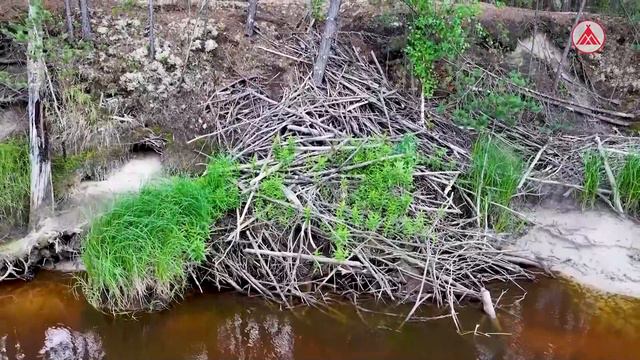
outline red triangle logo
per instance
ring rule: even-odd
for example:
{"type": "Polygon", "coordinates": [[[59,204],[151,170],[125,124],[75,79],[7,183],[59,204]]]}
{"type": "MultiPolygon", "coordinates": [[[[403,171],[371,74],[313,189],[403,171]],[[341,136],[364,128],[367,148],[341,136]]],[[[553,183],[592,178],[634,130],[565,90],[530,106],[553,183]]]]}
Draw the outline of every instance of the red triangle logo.
{"type": "Polygon", "coordinates": [[[585,30],[580,37],[577,42],[577,45],[601,45],[601,43],[592,30],[591,31],[590,25],[586,25],[586,29],[585,30]]]}

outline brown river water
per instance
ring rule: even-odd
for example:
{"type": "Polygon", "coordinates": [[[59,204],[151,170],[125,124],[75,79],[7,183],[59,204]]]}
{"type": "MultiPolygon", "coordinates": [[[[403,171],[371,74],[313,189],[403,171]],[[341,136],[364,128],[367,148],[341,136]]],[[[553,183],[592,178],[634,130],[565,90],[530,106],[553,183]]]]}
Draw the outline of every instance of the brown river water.
{"type": "MultiPolygon", "coordinates": [[[[450,317],[424,322],[410,322],[399,329],[400,318],[380,313],[392,311],[406,313],[411,307],[393,308],[389,305],[364,301],[359,312],[352,305],[337,303],[326,309],[304,307],[288,310],[260,299],[229,293],[191,294],[167,311],[130,317],[114,317],[97,312],[72,291],[73,280],[70,276],[54,273],[41,273],[30,283],[16,282],[0,284],[0,360],[29,359],[365,359],[542,359],[610,360],[640,359],[640,300],[610,296],[600,296],[561,280],[544,279],[533,283],[520,284],[528,291],[522,300],[522,291],[514,286],[500,299],[498,312],[499,324],[491,322],[476,305],[470,304],[457,308],[461,335],[450,317]]],[[[436,316],[444,313],[428,305],[420,316],[436,316]]]]}

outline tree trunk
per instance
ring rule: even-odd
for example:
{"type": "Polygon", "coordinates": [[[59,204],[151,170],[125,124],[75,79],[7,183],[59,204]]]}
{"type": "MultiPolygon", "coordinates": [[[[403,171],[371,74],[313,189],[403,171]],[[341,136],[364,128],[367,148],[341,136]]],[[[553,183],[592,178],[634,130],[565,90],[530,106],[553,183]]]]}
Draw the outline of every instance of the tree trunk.
{"type": "Polygon", "coordinates": [[[326,23],[320,46],[317,59],[314,65],[313,74],[313,81],[316,86],[320,86],[322,82],[331,47],[337,30],[337,19],[341,3],[341,0],[330,0],[326,23]]]}
{"type": "Polygon", "coordinates": [[[70,0],[64,0],[64,2],[66,17],[67,30],[70,42],[74,40],[74,32],[73,27],[72,16],[70,0]]]}
{"type": "Polygon", "coordinates": [[[154,17],[153,0],[148,0],[149,34],[149,56],[152,62],[155,58],[155,26],[154,17]]]}
{"type": "Polygon", "coordinates": [[[90,21],[89,6],[89,0],[79,0],[80,2],[81,17],[82,25],[82,37],[86,40],[92,40],[93,36],[91,29],[90,21]]]}
{"type": "Polygon", "coordinates": [[[49,143],[48,134],[41,95],[43,87],[45,66],[43,59],[42,22],[42,0],[31,0],[29,6],[29,15],[31,26],[29,30],[29,38],[27,60],[28,84],[28,96],[29,138],[31,173],[30,180],[30,205],[29,228],[34,229],[39,222],[53,213],[53,196],[51,174],[51,165],[49,153],[49,143]]]}
{"type": "Polygon", "coordinates": [[[247,36],[251,36],[253,35],[255,19],[257,8],[257,1],[259,0],[249,0],[248,10],[246,23],[245,26],[245,35],[247,36]]]}

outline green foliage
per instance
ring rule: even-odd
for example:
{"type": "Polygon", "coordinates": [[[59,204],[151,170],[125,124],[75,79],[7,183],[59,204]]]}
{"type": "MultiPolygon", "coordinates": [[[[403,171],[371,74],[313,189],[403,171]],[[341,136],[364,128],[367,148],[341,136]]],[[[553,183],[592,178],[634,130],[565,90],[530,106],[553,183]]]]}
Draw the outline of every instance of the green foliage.
{"type": "Polygon", "coordinates": [[[0,85],[5,86],[15,91],[20,91],[26,89],[28,84],[25,80],[21,80],[16,76],[11,74],[6,71],[0,70],[0,85]]]}
{"type": "Polygon", "coordinates": [[[274,156],[283,166],[287,166],[291,164],[295,159],[295,154],[296,146],[294,137],[291,136],[287,138],[286,145],[282,146],[279,135],[274,139],[273,148],[273,152],[274,156]]]}
{"type": "Polygon", "coordinates": [[[602,173],[604,168],[603,160],[598,152],[594,151],[590,151],[583,154],[583,164],[584,168],[583,183],[583,190],[581,198],[583,207],[593,207],[597,195],[597,191],[600,185],[602,177],[602,173]]]}
{"type": "Polygon", "coordinates": [[[616,181],[621,200],[626,211],[633,214],[638,214],[640,211],[640,154],[631,154],[626,157],[624,165],[617,175],[616,181]]]}
{"type": "Polygon", "coordinates": [[[18,226],[26,224],[28,213],[28,208],[30,185],[28,144],[22,139],[16,138],[0,143],[0,217],[5,225],[14,226],[18,226]]]}
{"type": "Polygon", "coordinates": [[[500,80],[489,89],[484,90],[481,85],[483,81],[481,70],[476,69],[469,72],[461,71],[456,78],[456,93],[454,97],[456,104],[453,113],[454,121],[460,125],[480,129],[485,128],[491,120],[497,120],[513,126],[526,111],[536,113],[542,111],[539,104],[535,99],[527,98],[510,88],[510,83],[520,86],[525,86],[528,82],[521,75],[515,72],[510,73],[510,81],[500,80]]]}
{"type": "Polygon", "coordinates": [[[417,15],[412,22],[405,51],[412,65],[413,72],[421,81],[425,96],[432,96],[437,84],[437,79],[434,72],[435,62],[442,59],[454,59],[468,47],[467,38],[467,31],[462,27],[466,22],[477,14],[478,8],[474,5],[444,3],[436,7],[434,2],[427,0],[409,0],[409,4],[415,11],[417,15]]]}
{"type": "Polygon", "coordinates": [[[269,221],[273,220],[284,226],[290,225],[291,221],[295,215],[295,211],[293,208],[273,202],[270,199],[286,202],[287,200],[284,190],[284,179],[279,173],[268,177],[260,183],[258,194],[266,198],[258,197],[255,201],[255,208],[258,218],[269,221]]]}
{"type": "Polygon", "coordinates": [[[311,0],[311,14],[313,18],[317,21],[322,21],[324,16],[324,12],[323,12],[325,1],[326,0],[311,0]]]}
{"type": "Polygon", "coordinates": [[[96,100],[94,100],[92,96],[84,91],[81,86],[76,85],[65,86],[62,92],[62,97],[65,108],[66,111],[81,117],[90,125],[95,125],[98,121],[100,117],[100,107],[96,100]]]}
{"type": "Polygon", "coordinates": [[[475,201],[478,206],[478,212],[483,224],[487,221],[497,231],[507,230],[513,223],[513,215],[503,207],[509,206],[512,197],[515,193],[518,183],[522,175],[523,165],[522,159],[511,149],[498,139],[483,134],[473,145],[470,168],[466,178],[468,184],[475,197],[475,201]]]}
{"type": "Polygon", "coordinates": [[[149,309],[162,304],[181,294],[187,283],[187,274],[192,267],[205,260],[210,225],[227,211],[240,205],[238,190],[234,183],[235,177],[234,164],[226,158],[218,157],[211,162],[205,175],[197,179],[177,177],[158,184],[147,186],[137,195],[126,196],[118,200],[110,211],[94,221],[85,241],[81,256],[87,269],[86,279],[83,284],[83,289],[88,301],[96,307],[106,307],[115,312],[124,312],[136,309],[149,309]]]}

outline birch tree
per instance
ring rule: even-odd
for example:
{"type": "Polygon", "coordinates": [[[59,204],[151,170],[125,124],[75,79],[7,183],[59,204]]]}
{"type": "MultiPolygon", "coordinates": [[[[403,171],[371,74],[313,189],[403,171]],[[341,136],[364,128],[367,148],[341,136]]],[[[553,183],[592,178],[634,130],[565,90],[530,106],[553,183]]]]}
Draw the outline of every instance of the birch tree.
{"type": "Polygon", "coordinates": [[[50,154],[48,132],[42,99],[45,66],[43,58],[43,35],[42,27],[44,12],[42,0],[29,0],[28,33],[29,37],[27,54],[28,92],[29,150],[31,170],[30,181],[30,204],[29,227],[33,229],[42,219],[50,215],[53,211],[53,197],[50,154]]]}
{"type": "Polygon", "coordinates": [[[82,36],[85,40],[89,40],[93,38],[90,22],[89,4],[89,0],[79,0],[81,14],[82,30],[82,36]]]}
{"type": "Polygon", "coordinates": [[[320,86],[323,79],[326,66],[330,52],[337,30],[337,19],[341,3],[341,0],[330,0],[330,2],[324,29],[317,58],[314,65],[313,72],[313,81],[316,86],[320,86]]]}

